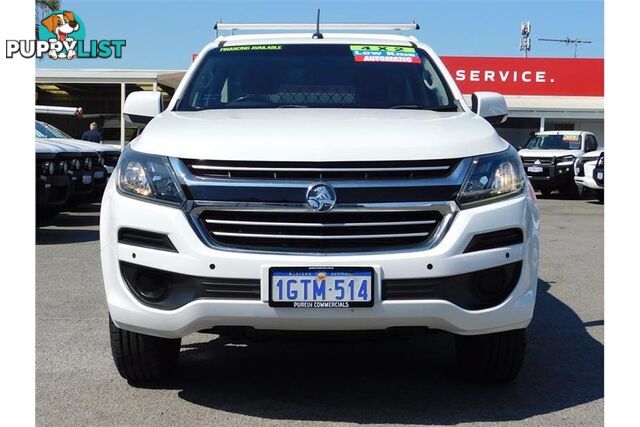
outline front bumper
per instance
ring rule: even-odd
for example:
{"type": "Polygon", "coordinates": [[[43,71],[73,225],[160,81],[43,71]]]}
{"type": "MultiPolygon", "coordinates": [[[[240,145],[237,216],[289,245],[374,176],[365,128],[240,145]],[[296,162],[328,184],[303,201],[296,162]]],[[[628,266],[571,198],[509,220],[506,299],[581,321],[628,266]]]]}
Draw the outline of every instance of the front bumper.
{"type": "Polygon", "coordinates": [[[386,253],[343,255],[296,255],[238,252],[212,248],[202,243],[181,209],[141,201],[119,195],[111,179],[106,188],[101,210],[101,256],[106,295],[110,313],[115,324],[120,328],[150,335],[166,337],[181,337],[197,331],[219,326],[238,326],[282,330],[371,330],[407,326],[420,326],[462,334],[481,334],[526,327],[531,320],[535,302],[538,267],[538,217],[533,194],[528,192],[516,198],[459,212],[441,242],[431,249],[400,250],[386,253]],[[316,309],[275,308],[268,305],[268,273],[271,266],[371,266],[375,271],[374,304],[372,308],[316,309]],[[466,310],[445,300],[381,300],[381,280],[388,279],[432,278],[467,273],[507,264],[522,260],[522,272],[513,292],[500,305],[482,310],[466,310]],[[261,297],[257,300],[198,299],[174,310],[163,310],[143,304],[134,296],[123,279],[120,269],[121,261],[191,276],[259,280],[261,297]],[[524,232],[524,243],[470,253],[462,253],[475,234],[518,226],[524,232]],[[162,251],[118,242],[118,230],[123,227],[166,233],[178,252],[162,251]]]}
{"type": "Polygon", "coordinates": [[[70,181],[68,177],[63,175],[62,176],[58,175],[50,176],[41,175],[36,178],[36,206],[42,208],[50,208],[62,206],[66,203],[70,195],[70,181]]]}
{"type": "Polygon", "coordinates": [[[90,195],[94,190],[95,185],[94,182],[94,172],[91,170],[81,170],[77,171],[70,172],[69,177],[71,184],[71,197],[75,199],[90,195]]]}
{"type": "Polygon", "coordinates": [[[94,183],[93,194],[101,196],[105,189],[110,175],[106,167],[97,167],[93,169],[93,181],[94,183]]]}
{"type": "Polygon", "coordinates": [[[576,176],[574,179],[576,184],[579,188],[583,188],[591,190],[604,190],[604,187],[596,182],[596,180],[592,177],[588,176],[584,176],[580,177],[576,176]]]}
{"type": "Polygon", "coordinates": [[[562,166],[543,164],[545,165],[537,165],[530,163],[525,163],[524,167],[528,177],[535,189],[553,190],[563,188],[573,183],[573,166],[562,166]],[[535,166],[543,168],[542,172],[537,173],[533,173],[528,170],[529,167],[537,167],[535,166]]]}

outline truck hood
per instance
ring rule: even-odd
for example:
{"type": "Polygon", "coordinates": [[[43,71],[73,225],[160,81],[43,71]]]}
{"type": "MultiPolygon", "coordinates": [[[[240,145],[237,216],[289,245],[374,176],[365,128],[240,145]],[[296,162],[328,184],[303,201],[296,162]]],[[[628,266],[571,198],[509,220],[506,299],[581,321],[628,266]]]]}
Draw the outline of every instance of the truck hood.
{"type": "Polygon", "coordinates": [[[75,145],[61,142],[66,140],[53,139],[51,138],[36,138],[36,152],[40,153],[51,152],[55,153],[64,152],[80,153],[88,151],[88,150],[75,145]]]}
{"type": "Polygon", "coordinates": [[[599,157],[604,151],[605,150],[596,150],[598,151],[593,151],[586,153],[585,154],[581,156],[581,158],[586,159],[597,160],[599,157]]]}
{"type": "Polygon", "coordinates": [[[547,158],[567,156],[568,155],[572,155],[575,157],[579,157],[582,155],[582,151],[578,150],[564,150],[560,149],[556,150],[546,149],[523,149],[519,151],[519,155],[525,157],[547,158]]]}
{"type": "Polygon", "coordinates": [[[36,139],[35,144],[35,150],[37,154],[59,153],[60,152],[65,151],[67,150],[62,150],[55,146],[42,141],[43,140],[36,139]]]}
{"type": "Polygon", "coordinates": [[[208,110],[192,112],[164,112],[152,120],[141,135],[130,144],[134,150],[151,154],[188,158],[216,160],[285,161],[421,160],[465,157],[502,151],[508,147],[489,123],[470,112],[440,112],[417,110],[335,109],[289,108],[285,109],[208,110]]]}
{"type": "Polygon", "coordinates": [[[106,146],[102,144],[86,141],[74,139],[53,138],[49,138],[45,141],[50,141],[55,144],[66,146],[77,147],[79,150],[87,152],[88,151],[92,151],[101,153],[110,152],[120,152],[120,149],[109,145],[106,146]]]}

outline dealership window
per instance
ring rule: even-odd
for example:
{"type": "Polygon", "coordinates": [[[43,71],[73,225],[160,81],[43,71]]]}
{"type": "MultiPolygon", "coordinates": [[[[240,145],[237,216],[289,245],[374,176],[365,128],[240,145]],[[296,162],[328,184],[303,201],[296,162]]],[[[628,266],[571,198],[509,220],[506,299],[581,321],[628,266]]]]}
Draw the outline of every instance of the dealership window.
{"type": "Polygon", "coordinates": [[[500,136],[506,140],[516,148],[521,148],[527,141],[531,134],[538,131],[540,123],[538,118],[509,118],[506,122],[496,126],[496,130],[500,136]]]}

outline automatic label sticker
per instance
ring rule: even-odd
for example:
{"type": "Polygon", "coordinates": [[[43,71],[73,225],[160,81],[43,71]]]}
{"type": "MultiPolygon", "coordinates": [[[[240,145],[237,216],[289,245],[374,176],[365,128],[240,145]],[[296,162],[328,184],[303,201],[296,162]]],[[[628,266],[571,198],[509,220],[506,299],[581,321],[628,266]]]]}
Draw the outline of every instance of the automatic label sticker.
{"type": "Polygon", "coordinates": [[[417,53],[413,47],[395,46],[380,46],[358,45],[351,45],[350,48],[356,62],[375,62],[398,63],[422,63],[417,53]]]}

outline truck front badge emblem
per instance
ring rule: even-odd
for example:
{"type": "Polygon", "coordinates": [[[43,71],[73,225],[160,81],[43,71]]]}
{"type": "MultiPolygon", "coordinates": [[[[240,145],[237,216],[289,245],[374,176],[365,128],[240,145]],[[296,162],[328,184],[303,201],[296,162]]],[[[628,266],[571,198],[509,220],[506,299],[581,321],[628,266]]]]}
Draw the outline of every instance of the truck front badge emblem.
{"type": "Polygon", "coordinates": [[[308,188],[306,196],[308,206],[312,208],[314,211],[321,212],[325,212],[330,210],[335,206],[337,199],[335,191],[329,184],[321,183],[315,183],[308,188]]]}

